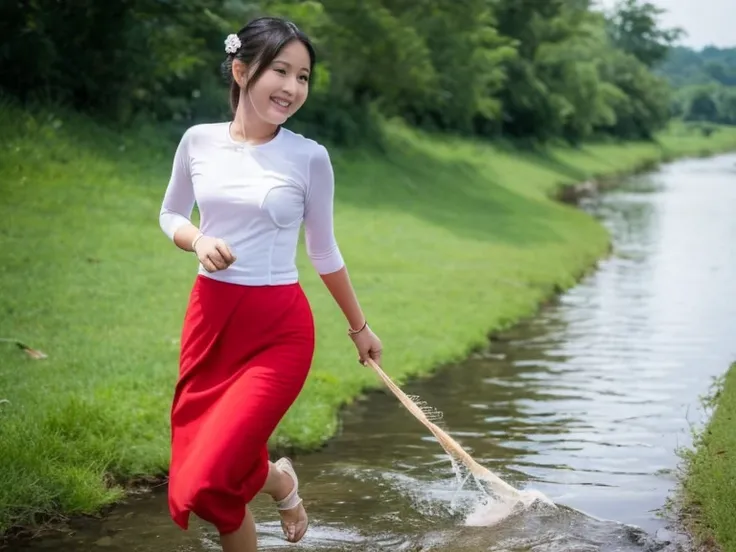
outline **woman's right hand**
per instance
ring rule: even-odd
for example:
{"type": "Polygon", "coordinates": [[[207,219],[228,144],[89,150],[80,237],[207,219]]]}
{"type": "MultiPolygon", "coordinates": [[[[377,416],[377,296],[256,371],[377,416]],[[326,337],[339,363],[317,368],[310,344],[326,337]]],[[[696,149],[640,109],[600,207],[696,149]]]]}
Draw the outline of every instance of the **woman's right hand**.
{"type": "Polygon", "coordinates": [[[211,273],[228,268],[236,259],[229,247],[222,239],[206,236],[202,236],[196,242],[194,246],[194,251],[205,270],[211,273]]]}

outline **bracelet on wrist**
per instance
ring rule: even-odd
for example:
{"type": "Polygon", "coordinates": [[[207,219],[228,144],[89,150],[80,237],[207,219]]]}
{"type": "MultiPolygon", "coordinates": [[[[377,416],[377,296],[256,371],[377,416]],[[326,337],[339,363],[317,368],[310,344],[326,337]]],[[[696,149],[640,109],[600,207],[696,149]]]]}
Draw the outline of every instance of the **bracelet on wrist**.
{"type": "Polygon", "coordinates": [[[194,239],[191,244],[192,250],[196,252],[196,249],[195,249],[197,242],[205,235],[201,232],[198,232],[197,236],[194,239]]]}
{"type": "Polygon", "coordinates": [[[363,324],[359,329],[355,330],[351,328],[348,328],[348,334],[349,336],[353,336],[358,334],[364,330],[367,326],[367,320],[365,320],[363,324]]]}

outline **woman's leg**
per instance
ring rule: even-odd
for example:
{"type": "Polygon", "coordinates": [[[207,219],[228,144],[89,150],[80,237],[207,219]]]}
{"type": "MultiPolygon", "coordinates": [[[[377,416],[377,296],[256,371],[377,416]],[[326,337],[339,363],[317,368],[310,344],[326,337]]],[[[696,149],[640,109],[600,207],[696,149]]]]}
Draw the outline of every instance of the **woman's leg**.
{"type": "MultiPolygon", "coordinates": [[[[282,501],[290,495],[294,489],[296,483],[290,474],[279,468],[276,464],[269,462],[269,471],[266,482],[260,492],[269,495],[277,502],[282,501]]],[[[306,512],[301,501],[292,508],[278,510],[287,533],[287,539],[291,542],[296,542],[301,539],[306,531],[308,521],[306,512]]]]}
{"type": "Polygon", "coordinates": [[[257,536],[255,524],[252,514],[248,507],[242,524],[240,528],[234,532],[229,534],[220,536],[223,552],[257,552],[257,536]]]}
{"type": "Polygon", "coordinates": [[[293,482],[289,476],[278,468],[274,463],[269,461],[269,472],[265,483],[260,493],[268,494],[275,500],[281,500],[286,497],[293,487],[293,482]]]}
{"type": "MultiPolygon", "coordinates": [[[[247,508],[244,520],[240,528],[235,532],[220,536],[223,552],[257,552],[257,534],[254,520],[250,508],[247,508]]],[[[294,483],[290,476],[282,471],[273,463],[269,461],[269,473],[265,484],[261,492],[269,495],[275,500],[283,500],[292,490],[294,483]]],[[[295,523],[299,521],[299,516],[296,510],[283,512],[283,517],[287,523],[295,523]]]]}

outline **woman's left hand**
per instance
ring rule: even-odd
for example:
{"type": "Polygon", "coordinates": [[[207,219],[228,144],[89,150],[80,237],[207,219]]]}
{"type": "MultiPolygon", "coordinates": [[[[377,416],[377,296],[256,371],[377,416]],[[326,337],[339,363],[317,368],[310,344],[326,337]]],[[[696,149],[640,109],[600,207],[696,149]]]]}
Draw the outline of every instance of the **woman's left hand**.
{"type": "Polygon", "coordinates": [[[382,345],[380,340],[367,324],[362,330],[350,336],[354,343],[358,351],[359,357],[359,362],[365,366],[369,358],[376,362],[380,367],[381,363],[382,345]]]}

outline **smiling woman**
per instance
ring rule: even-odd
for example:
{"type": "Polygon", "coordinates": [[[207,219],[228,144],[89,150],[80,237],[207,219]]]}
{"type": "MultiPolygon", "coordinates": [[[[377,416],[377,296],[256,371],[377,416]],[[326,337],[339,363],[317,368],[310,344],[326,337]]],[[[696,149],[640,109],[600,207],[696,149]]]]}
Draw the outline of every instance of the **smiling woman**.
{"type": "Polygon", "coordinates": [[[171,413],[172,449],[169,476],[169,507],[174,521],[186,530],[191,512],[214,525],[220,534],[224,552],[249,552],[257,549],[255,524],[247,505],[260,492],[275,499],[286,537],[293,542],[302,539],[309,520],[298,493],[298,479],[289,459],[270,462],[267,445],[271,434],[301,392],[313,361],[315,332],[311,308],[299,282],[296,255],[300,227],[304,223],[307,252],[315,268],[346,317],[360,360],[380,361],[381,342],[369,328],[356,297],[333,231],[334,174],[327,150],[320,144],[280,126],[306,102],[315,53],[308,39],[290,22],[275,18],[259,18],[225,39],[225,68],[231,80],[232,122],[195,125],[187,130],[179,143],[160,213],[160,227],[180,249],[196,253],[200,265],[186,311],[181,342],[179,374],[171,413]],[[196,202],[202,223],[198,229],[189,218],[196,202]]]}
{"type": "Polygon", "coordinates": [[[245,131],[247,120],[253,141],[268,140],[273,134],[273,126],[279,127],[303,105],[307,98],[309,79],[315,63],[315,52],[309,40],[293,23],[273,18],[261,18],[248,25],[238,34],[232,34],[226,40],[226,51],[230,54],[222,66],[226,77],[232,79],[230,96],[233,113],[240,126],[233,130],[240,139],[248,141],[245,131]],[[242,110],[238,110],[243,94],[248,99],[247,103],[242,110]],[[281,27],[273,27],[274,22],[281,27]]]}

